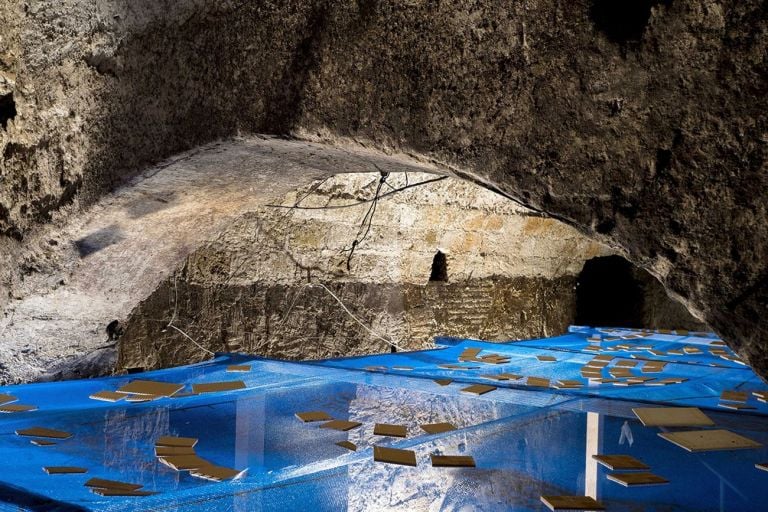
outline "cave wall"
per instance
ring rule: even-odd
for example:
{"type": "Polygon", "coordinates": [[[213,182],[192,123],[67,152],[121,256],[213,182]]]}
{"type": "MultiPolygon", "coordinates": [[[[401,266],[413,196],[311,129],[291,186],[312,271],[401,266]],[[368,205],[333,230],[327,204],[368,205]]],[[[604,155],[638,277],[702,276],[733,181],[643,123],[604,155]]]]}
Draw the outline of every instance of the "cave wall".
{"type": "Polygon", "coordinates": [[[768,368],[768,275],[766,90],[767,18],[764,1],[668,0],[640,2],[640,9],[618,10],[605,0],[453,1],[246,1],[98,2],[70,0],[56,3],[4,3],[0,8],[0,72],[5,115],[0,132],[0,225],[4,279],[17,267],[19,247],[28,231],[84,206],[150,161],[224,135],[245,132],[287,133],[329,141],[345,136],[382,148],[400,148],[441,160],[459,175],[490,185],[536,209],[546,211],[617,248],[652,273],[698,317],[710,324],[759,372],[768,368]]]}

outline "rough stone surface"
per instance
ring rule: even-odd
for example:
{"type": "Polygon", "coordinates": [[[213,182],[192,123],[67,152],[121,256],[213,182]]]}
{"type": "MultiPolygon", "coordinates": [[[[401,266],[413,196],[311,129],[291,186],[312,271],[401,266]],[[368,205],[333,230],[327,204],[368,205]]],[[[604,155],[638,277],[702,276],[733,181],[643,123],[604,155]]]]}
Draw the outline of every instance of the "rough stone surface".
{"type": "MultiPolygon", "coordinates": [[[[628,19],[604,0],[455,1],[300,1],[254,2],[227,0],[104,2],[69,0],[58,2],[4,2],[0,8],[0,94],[5,98],[0,134],[0,228],[5,256],[38,225],[91,201],[148,162],[235,132],[293,133],[333,141],[346,136],[382,148],[398,148],[442,160],[459,174],[490,185],[538,210],[547,211],[623,251],[634,262],[649,270],[698,317],[710,324],[757,370],[768,375],[768,196],[766,192],[768,15],[762,0],[663,0],[646,2],[628,19]]],[[[19,260],[3,257],[15,269],[19,260]]]]}

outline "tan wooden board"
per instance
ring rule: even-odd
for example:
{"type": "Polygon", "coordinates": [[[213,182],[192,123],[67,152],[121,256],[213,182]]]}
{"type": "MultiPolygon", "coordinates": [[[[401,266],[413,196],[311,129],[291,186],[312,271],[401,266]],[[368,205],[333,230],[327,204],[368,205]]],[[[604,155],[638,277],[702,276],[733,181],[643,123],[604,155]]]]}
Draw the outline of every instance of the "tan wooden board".
{"type": "Polygon", "coordinates": [[[541,496],[541,501],[552,511],[564,510],[579,511],[588,511],[605,510],[605,506],[591,497],[587,496],[541,496]]]}
{"type": "Polygon", "coordinates": [[[299,412],[294,415],[300,420],[304,422],[327,421],[332,420],[332,417],[323,411],[310,411],[306,412],[299,412]]]}
{"type": "Polygon", "coordinates": [[[634,361],[622,360],[617,362],[615,365],[617,367],[632,368],[638,365],[638,361],[634,361]]]}
{"type": "Polygon", "coordinates": [[[596,368],[601,369],[609,365],[611,361],[596,360],[592,360],[587,363],[587,364],[582,367],[585,368],[596,368]]]}
{"type": "Polygon", "coordinates": [[[536,355],[537,359],[541,362],[553,362],[557,361],[556,357],[545,355],[536,355]]]}
{"type": "Polygon", "coordinates": [[[431,461],[433,467],[477,467],[472,456],[460,456],[438,455],[430,455],[431,461]]]}
{"type": "Polygon", "coordinates": [[[8,404],[0,406],[0,413],[11,413],[28,412],[38,410],[37,406],[32,405],[18,404],[8,404]]]}
{"type": "Polygon", "coordinates": [[[149,496],[153,495],[158,494],[157,492],[141,490],[128,490],[118,489],[96,488],[92,488],[91,491],[95,494],[106,497],[138,497],[149,496]]]}
{"type": "Polygon", "coordinates": [[[758,469],[764,471],[768,471],[768,462],[764,462],[766,463],[756,463],[755,466],[758,469]]]}
{"type": "Polygon", "coordinates": [[[457,370],[463,371],[468,370],[481,368],[477,366],[464,366],[456,364],[441,364],[437,366],[444,369],[457,370]]]}
{"type": "Polygon", "coordinates": [[[117,391],[122,393],[129,394],[147,395],[156,396],[171,396],[181,390],[185,386],[182,384],[160,382],[145,380],[136,380],[119,388],[117,391]]]}
{"type": "Polygon", "coordinates": [[[699,349],[700,348],[687,346],[682,349],[686,354],[699,354],[703,352],[699,349]]]}
{"type": "Polygon", "coordinates": [[[18,398],[12,395],[0,393],[0,405],[3,405],[8,404],[14,402],[18,400],[18,398]]]}
{"type": "Polygon", "coordinates": [[[650,407],[646,408],[633,408],[632,410],[645,427],[663,426],[670,427],[697,426],[711,426],[715,423],[699,409],[694,407],[650,407]]]}
{"type": "Polygon", "coordinates": [[[402,425],[389,424],[381,423],[376,423],[374,426],[374,435],[386,436],[399,437],[403,438],[407,437],[407,430],[406,426],[402,425]]]}
{"type": "Polygon", "coordinates": [[[561,379],[557,381],[558,384],[566,386],[581,386],[582,382],[578,380],[565,379],[561,379]]]}
{"type": "Polygon", "coordinates": [[[319,428],[334,429],[332,430],[347,431],[356,428],[362,425],[362,423],[358,422],[343,420],[334,420],[321,424],[319,428]]]}
{"type": "Polygon", "coordinates": [[[184,455],[172,455],[159,457],[160,461],[176,470],[181,471],[196,469],[211,465],[210,462],[194,454],[188,454],[184,455]]]}
{"type": "Polygon", "coordinates": [[[739,403],[729,402],[719,402],[718,405],[720,407],[729,409],[734,410],[752,410],[757,409],[753,406],[739,403]]]}
{"type": "Polygon", "coordinates": [[[161,398],[167,398],[163,395],[124,395],[127,402],[136,403],[140,403],[152,401],[157,400],[161,398]]]}
{"type": "Polygon", "coordinates": [[[477,357],[479,353],[484,349],[481,348],[469,347],[464,349],[461,353],[459,357],[473,357],[471,358],[477,357]]]}
{"type": "Polygon", "coordinates": [[[229,365],[226,369],[227,372],[235,372],[239,373],[244,372],[250,372],[252,367],[250,366],[252,365],[229,365]]]}
{"type": "Polygon", "coordinates": [[[522,378],[523,376],[518,374],[506,373],[500,373],[499,376],[503,376],[509,380],[517,380],[522,378]]]}
{"type": "Polygon", "coordinates": [[[441,386],[444,386],[448,385],[454,381],[451,379],[434,379],[434,382],[441,386]]]}
{"type": "Polygon", "coordinates": [[[126,394],[109,391],[100,391],[90,395],[89,398],[96,400],[110,402],[116,402],[125,398],[126,398],[126,394]]]}
{"type": "Polygon", "coordinates": [[[493,391],[497,389],[495,386],[486,385],[482,384],[475,384],[461,389],[462,392],[480,395],[493,391]]]}
{"type": "Polygon", "coordinates": [[[746,402],[748,398],[748,392],[743,392],[728,390],[721,392],[720,399],[724,401],[739,402],[746,402]]]}
{"type": "Polygon", "coordinates": [[[198,442],[197,438],[184,437],[168,436],[161,436],[156,440],[155,445],[157,446],[180,447],[194,447],[198,442]]]}
{"type": "Polygon", "coordinates": [[[593,361],[609,362],[613,360],[615,356],[605,355],[598,355],[593,358],[593,361]]]}
{"type": "Polygon", "coordinates": [[[427,424],[422,424],[421,427],[423,430],[429,434],[436,434],[455,430],[457,429],[452,423],[446,422],[441,423],[427,424]]]}
{"type": "Polygon", "coordinates": [[[29,442],[32,444],[38,446],[52,446],[57,444],[54,442],[42,439],[34,439],[29,442]]]}
{"type": "Polygon", "coordinates": [[[21,429],[14,431],[19,436],[49,438],[52,439],[69,439],[73,434],[63,431],[41,427],[30,427],[32,428],[21,429]]]}
{"type": "Polygon", "coordinates": [[[510,380],[509,377],[499,374],[487,374],[485,375],[480,375],[479,377],[491,380],[498,381],[505,381],[510,380]]]}
{"type": "Polygon", "coordinates": [[[200,478],[202,478],[213,481],[218,481],[231,480],[239,478],[245,473],[245,470],[239,470],[211,464],[197,469],[189,471],[191,475],[200,478]]]}
{"type": "Polygon", "coordinates": [[[668,480],[657,475],[647,472],[623,472],[621,473],[609,473],[606,478],[627,487],[631,487],[669,484],[668,480]]]}
{"type": "Polygon", "coordinates": [[[411,466],[415,467],[417,465],[414,451],[390,448],[374,445],[373,449],[374,461],[402,465],[411,466]]]}
{"type": "Polygon", "coordinates": [[[528,377],[526,383],[528,386],[545,387],[549,387],[550,380],[546,378],[534,377],[528,377]]]}
{"type": "Polygon", "coordinates": [[[126,490],[136,490],[142,488],[143,485],[99,478],[91,478],[83,484],[87,487],[107,489],[126,490]]]}
{"type": "Polygon", "coordinates": [[[86,468],[70,466],[46,466],[42,468],[46,473],[50,475],[59,474],[80,474],[88,472],[86,468]]]}
{"type": "Polygon", "coordinates": [[[670,432],[664,432],[657,434],[661,437],[691,452],[697,452],[721,450],[751,449],[761,447],[761,444],[745,437],[723,429],[716,430],[705,430],[670,432]]]}
{"type": "Polygon", "coordinates": [[[336,445],[347,449],[351,451],[355,451],[357,450],[357,446],[353,443],[349,441],[341,441],[335,443],[336,445]]]}
{"type": "Polygon", "coordinates": [[[593,455],[592,458],[602,465],[612,470],[645,470],[650,467],[634,457],[627,455],[604,455],[593,455]]]}
{"type": "Polygon", "coordinates": [[[193,384],[192,387],[193,392],[198,393],[207,393],[231,391],[245,389],[246,387],[245,382],[237,380],[239,381],[230,381],[206,383],[193,384]]]}
{"type": "Polygon", "coordinates": [[[155,455],[159,457],[163,457],[179,455],[191,455],[195,454],[195,450],[193,447],[183,446],[155,446],[155,455]]]}

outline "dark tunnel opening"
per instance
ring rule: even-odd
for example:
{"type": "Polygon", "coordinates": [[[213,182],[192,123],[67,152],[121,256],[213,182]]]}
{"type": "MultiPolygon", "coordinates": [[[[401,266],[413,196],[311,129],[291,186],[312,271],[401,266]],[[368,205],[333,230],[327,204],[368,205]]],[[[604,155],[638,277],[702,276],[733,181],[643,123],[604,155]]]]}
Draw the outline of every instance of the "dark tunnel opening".
{"type": "Polygon", "coordinates": [[[644,290],[642,285],[634,276],[632,264],[620,256],[597,257],[587,261],[577,279],[576,300],[576,323],[579,325],[644,328],[643,312],[644,308],[644,290]]]}

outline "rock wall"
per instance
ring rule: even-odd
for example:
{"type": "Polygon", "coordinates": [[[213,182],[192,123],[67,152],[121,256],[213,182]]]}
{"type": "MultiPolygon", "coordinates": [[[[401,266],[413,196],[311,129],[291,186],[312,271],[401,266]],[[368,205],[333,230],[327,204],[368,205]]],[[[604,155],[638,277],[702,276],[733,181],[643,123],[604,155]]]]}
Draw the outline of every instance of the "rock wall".
{"type": "MultiPolygon", "coordinates": [[[[243,215],[213,242],[191,254],[178,274],[165,282],[132,313],[120,344],[120,369],[174,366],[208,357],[197,344],[211,351],[243,351],[270,357],[308,359],[389,351],[390,345],[367,332],[347,314],[329,292],[316,283],[324,283],[367,326],[406,350],[428,348],[435,336],[442,335],[497,340],[524,339],[561,334],[574,319],[576,308],[575,283],[585,261],[611,252],[564,224],[541,216],[483,188],[455,179],[435,180],[435,175],[411,173],[390,176],[385,191],[419,183],[427,183],[386,196],[377,203],[368,237],[358,245],[348,262],[349,252],[378,185],[380,174],[338,175],[287,195],[278,208],[269,207],[243,215]],[[447,281],[431,281],[434,255],[441,250],[447,258],[447,281]],[[171,318],[195,343],[168,325],[171,318]]],[[[653,327],[682,327],[678,318],[665,318],[660,326],[654,313],[647,315],[653,327]]],[[[659,310],[666,307],[660,297],[654,297],[659,310]]],[[[614,300],[620,300],[623,290],[614,289],[614,300]]]]}
{"type": "Polygon", "coordinates": [[[88,203],[146,163],[212,139],[239,132],[293,133],[334,142],[344,136],[381,148],[398,148],[442,160],[459,174],[495,188],[537,210],[548,212],[618,249],[655,276],[698,317],[714,327],[758,371],[768,370],[768,207],[766,161],[768,150],[767,13],[761,0],[648,0],[629,10],[607,0],[449,1],[269,1],[215,0],[104,2],[68,0],[60,2],[5,2],[0,8],[0,76],[0,178],[0,227],[4,268],[17,268],[14,250],[31,229],[88,203]]]}

